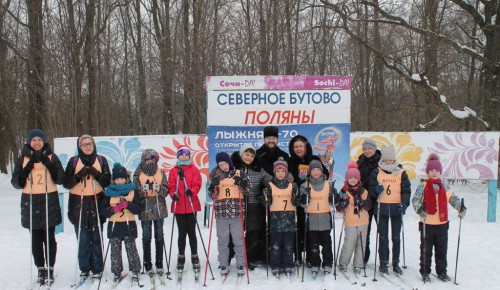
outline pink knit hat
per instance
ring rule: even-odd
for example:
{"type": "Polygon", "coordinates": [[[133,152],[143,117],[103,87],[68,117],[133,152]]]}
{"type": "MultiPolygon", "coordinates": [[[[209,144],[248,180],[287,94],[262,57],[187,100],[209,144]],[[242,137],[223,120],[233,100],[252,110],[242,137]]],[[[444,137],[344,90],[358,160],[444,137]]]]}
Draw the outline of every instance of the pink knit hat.
{"type": "Polygon", "coordinates": [[[358,169],[357,163],[353,161],[352,161],[348,163],[348,168],[345,174],[345,176],[346,180],[347,180],[353,177],[357,178],[359,180],[361,179],[360,172],[358,169]]]}
{"type": "Polygon", "coordinates": [[[440,159],[438,155],[434,153],[432,153],[427,157],[426,173],[429,173],[429,171],[435,169],[438,171],[442,173],[442,165],[439,159],[440,159]]]}

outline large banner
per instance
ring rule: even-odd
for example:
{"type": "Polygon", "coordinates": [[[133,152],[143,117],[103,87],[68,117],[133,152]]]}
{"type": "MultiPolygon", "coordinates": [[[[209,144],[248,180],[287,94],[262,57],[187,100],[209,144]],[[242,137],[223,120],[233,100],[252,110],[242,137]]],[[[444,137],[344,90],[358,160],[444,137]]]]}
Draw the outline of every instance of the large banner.
{"type": "Polygon", "coordinates": [[[263,127],[271,125],[276,126],[280,129],[278,146],[284,151],[289,152],[288,144],[291,138],[297,135],[302,135],[307,138],[313,147],[313,154],[320,156],[324,164],[329,168],[331,180],[337,180],[338,184],[343,184],[349,154],[350,134],[351,78],[338,76],[214,76],[206,78],[207,102],[207,133],[209,148],[209,164],[211,169],[216,166],[215,157],[216,153],[224,151],[231,155],[234,151],[238,151],[244,143],[252,143],[256,150],[264,144],[263,127]]]}

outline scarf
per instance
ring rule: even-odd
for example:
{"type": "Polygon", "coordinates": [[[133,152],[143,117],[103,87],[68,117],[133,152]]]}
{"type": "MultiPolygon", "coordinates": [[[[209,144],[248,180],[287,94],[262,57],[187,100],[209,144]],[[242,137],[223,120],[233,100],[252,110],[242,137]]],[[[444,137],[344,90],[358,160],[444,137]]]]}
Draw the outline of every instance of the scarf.
{"type": "Polygon", "coordinates": [[[187,166],[191,164],[191,160],[190,159],[186,161],[177,161],[177,165],[182,166],[187,166]]]}
{"type": "Polygon", "coordinates": [[[448,216],[447,199],[446,192],[442,183],[441,179],[428,179],[424,188],[424,208],[425,212],[431,215],[436,214],[437,210],[438,212],[436,197],[436,191],[433,185],[437,185],[439,187],[438,191],[439,205],[439,217],[441,222],[448,221],[448,216]]]}
{"type": "Polygon", "coordinates": [[[158,164],[156,163],[151,163],[141,162],[140,165],[141,170],[148,176],[153,176],[156,172],[158,168],[158,164]]]}
{"type": "Polygon", "coordinates": [[[130,191],[136,188],[136,185],[133,183],[130,183],[126,184],[110,184],[106,189],[104,193],[107,197],[116,197],[123,196],[127,195],[130,191]]]}

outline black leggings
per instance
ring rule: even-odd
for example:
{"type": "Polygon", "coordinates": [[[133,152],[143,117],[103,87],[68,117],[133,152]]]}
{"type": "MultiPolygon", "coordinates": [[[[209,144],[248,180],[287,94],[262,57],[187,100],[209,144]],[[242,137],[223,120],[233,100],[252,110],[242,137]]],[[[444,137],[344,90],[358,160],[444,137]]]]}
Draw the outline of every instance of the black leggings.
{"type": "MultiPolygon", "coordinates": [[[[46,229],[37,229],[32,231],[32,253],[34,260],[35,265],[38,267],[42,267],[46,266],[45,263],[47,255],[46,256],[47,246],[47,233],[46,229]],[[45,250],[43,249],[45,245],[45,250]]],[[[51,263],[47,266],[53,267],[55,263],[57,248],[57,244],[55,238],[55,227],[49,227],[48,231],[49,237],[49,250],[50,250],[48,262],[51,263]]]]}
{"type": "Polygon", "coordinates": [[[191,255],[197,255],[197,241],[195,228],[196,226],[196,214],[188,213],[190,214],[176,214],[175,217],[177,222],[179,235],[178,238],[178,247],[179,255],[184,255],[185,251],[186,243],[186,236],[188,234],[191,251],[191,255]]]}

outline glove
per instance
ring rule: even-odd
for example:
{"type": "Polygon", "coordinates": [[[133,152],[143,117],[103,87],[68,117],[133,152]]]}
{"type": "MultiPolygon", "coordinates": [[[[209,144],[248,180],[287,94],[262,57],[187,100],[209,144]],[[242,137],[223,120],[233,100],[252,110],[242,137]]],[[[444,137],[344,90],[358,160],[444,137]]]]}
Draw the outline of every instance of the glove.
{"type": "Polygon", "coordinates": [[[218,176],[217,175],[213,176],[213,177],[211,181],[211,185],[215,187],[215,186],[219,186],[220,184],[220,180],[218,176]]]}
{"type": "Polygon", "coordinates": [[[42,152],[40,151],[32,151],[31,154],[30,161],[34,161],[32,162],[36,163],[41,161],[42,152]]]}
{"type": "Polygon", "coordinates": [[[122,201],[113,208],[114,213],[117,213],[122,211],[122,210],[127,208],[128,206],[128,201],[124,200],[122,201]]]}
{"type": "Polygon", "coordinates": [[[305,205],[309,204],[310,200],[310,194],[306,191],[301,195],[300,202],[302,204],[307,204],[305,205]]]}
{"type": "Polygon", "coordinates": [[[377,193],[379,196],[384,190],[384,189],[383,185],[379,184],[377,186],[376,185],[374,190],[376,194],[377,193]]]}
{"type": "Polygon", "coordinates": [[[398,210],[401,215],[405,215],[406,209],[407,209],[407,205],[405,204],[400,204],[400,205],[398,209],[398,210]]]}
{"type": "Polygon", "coordinates": [[[141,190],[145,193],[149,192],[150,188],[150,184],[144,184],[141,186],[141,190]]]}
{"type": "Polygon", "coordinates": [[[427,213],[421,208],[417,210],[417,214],[421,217],[425,219],[427,217],[427,213]]]}
{"type": "Polygon", "coordinates": [[[26,179],[27,178],[34,167],[34,162],[30,160],[25,166],[22,170],[22,174],[26,177],[23,179],[26,179]]]}
{"type": "Polygon", "coordinates": [[[190,189],[186,189],[185,194],[186,196],[190,197],[194,194],[193,193],[190,189]]]}
{"type": "Polygon", "coordinates": [[[159,192],[160,190],[160,185],[156,183],[153,183],[152,185],[153,191],[159,192]]]}
{"type": "Polygon", "coordinates": [[[467,209],[464,207],[464,209],[458,213],[458,217],[461,219],[465,217],[467,209]]]}
{"type": "Polygon", "coordinates": [[[237,176],[234,176],[233,178],[235,181],[235,185],[242,187],[245,187],[247,185],[247,181],[239,176],[235,175],[237,176]]]}
{"type": "Polygon", "coordinates": [[[92,166],[91,166],[89,167],[88,168],[88,174],[93,176],[95,177],[99,175],[100,173],[97,169],[92,166]]]}
{"type": "Polygon", "coordinates": [[[349,204],[349,198],[350,200],[349,196],[345,196],[347,197],[341,199],[340,204],[341,207],[343,208],[347,208],[349,204]]]}
{"type": "Polygon", "coordinates": [[[176,193],[171,196],[172,200],[177,202],[179,200],[179,196],[178,193],[176,193]]]}
{"type": "Polygon", "coordinates": [[[42,151],[40,156],[39,159],[43,164],[47,166],[49,163],[50,165],[50,159],[48,157],[46,149],[45,151],[42,151]]]}
{"type": "Polygon", "coordinates": [[[85,177],[89,175],[88,168],[89,167],[83,167],[76,175],[77,181],[79,181],[85,178],[85,177]]]}
{"type": "Polygon", "coordinates": [[[355,196],[354,198],[354,202],[355,206],[360,207],[362,206],[364,202],[361,198],[360,196],[355,196]]]}

